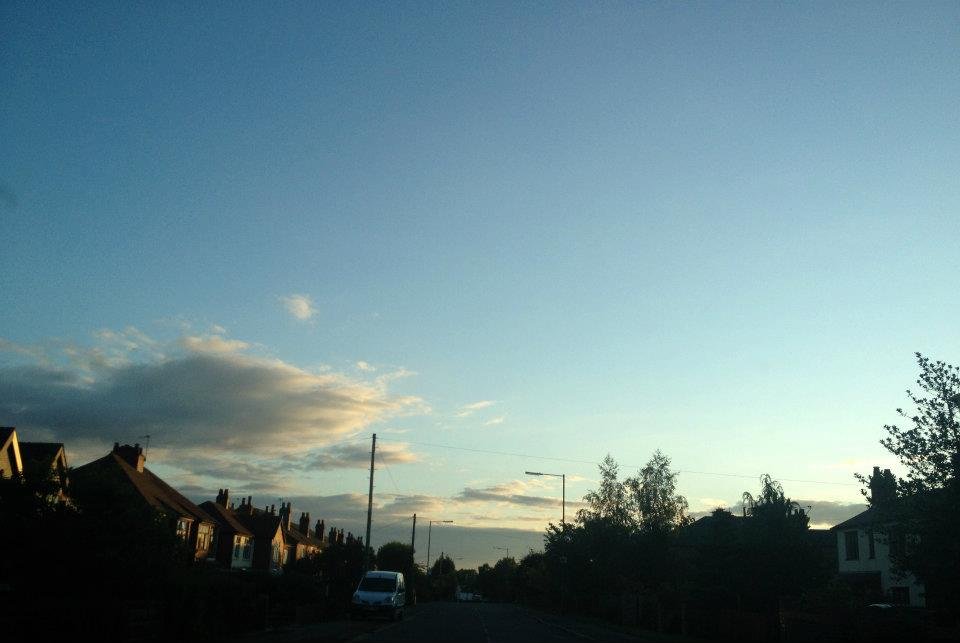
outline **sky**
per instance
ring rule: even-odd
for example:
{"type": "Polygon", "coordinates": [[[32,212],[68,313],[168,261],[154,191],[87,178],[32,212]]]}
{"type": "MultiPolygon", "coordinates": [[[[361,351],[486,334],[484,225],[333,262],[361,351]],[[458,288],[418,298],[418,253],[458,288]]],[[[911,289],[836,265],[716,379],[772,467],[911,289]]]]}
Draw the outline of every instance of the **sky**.
{"type": "Polygon", "coordinates": [[[114,441],[150,443],[147,466],[199,502],[225,487],[261,506],[292,500],[295,509],[362,534],[366,513],[370,435],[379,435],[372,544],[410,537],[412,513],[418,513],[417,557],[424,560],[429,520],[455,520],[432,529],[432,547],[469,566],[539,547],[545,525],[560,520],[560,479],[524,475],[529,470],[567,474],[567,517],[598,478],[595,463],[610,453],[630,476],[658,449],[671,458],[692,513],[733,505],[770,472],[820,527],[835,524],[863,508],[855,473],[898,464],[878,443],[917,374],[914,351],[955,364],[960,360],[958,276],[960,272],[960,6],[956,3],[250,3],[3,3],[0,7],[0,311],[0,425],[16,426],[23,439],[64,441],[74,466],[102,456],[114,441]]]}

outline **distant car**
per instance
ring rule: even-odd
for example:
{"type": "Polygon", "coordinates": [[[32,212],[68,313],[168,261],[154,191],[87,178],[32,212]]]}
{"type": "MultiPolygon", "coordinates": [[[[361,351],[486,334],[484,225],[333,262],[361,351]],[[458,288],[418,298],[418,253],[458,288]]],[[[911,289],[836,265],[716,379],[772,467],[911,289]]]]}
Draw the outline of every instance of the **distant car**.
{"type": "Polygon", "coordinates": [[[387,571],[372,571],[366,572],[352,598],[350,614],[355,618],[362,618],[366,616],[387,616],[394,620],[403,618],[406,599],[405,579],[402,573],[387,571]]]}

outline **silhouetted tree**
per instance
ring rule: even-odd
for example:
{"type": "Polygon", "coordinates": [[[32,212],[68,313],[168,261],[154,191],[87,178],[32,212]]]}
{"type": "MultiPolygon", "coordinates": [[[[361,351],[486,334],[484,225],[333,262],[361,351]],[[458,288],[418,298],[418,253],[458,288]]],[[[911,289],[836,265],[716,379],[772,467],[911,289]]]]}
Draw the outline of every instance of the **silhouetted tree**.
{"type": "Polygon", "coordinates": [[[808,534],[809,517],[798,504],[786,496],[780,483],[766,473],[761,478],[761,489],[757,497],[744,491],[743,500],[746,516],[743,527],[743,552],[741,562],[749,573],[749,585],[744,592],[754,610],[774,611],[781,597],[798,597],[809,588],[825,580],[824,564],[808,534]]]}
{"type": "MultiPolygon", "coordinates": [[[[960,615],[960,538],[960,452],[960,368],[915,353],[920,372],[917,382],[918,391],[907,390],[907,395],[915,408],[911,411],[898,408],[897,413],[911,424],[906,429],[894,424],[884,426],[888,436],[880,441],[905,467],[907,475],[897,483],[895,499],[889,498],[889,482],[878,486],[887,492],[879,498],[868,495],[868,499],[878,510],[880,518],[877,528],[900,545],[891,547],[891,555],[896,569],[913,572],[926,586],[928,605],[950,609],[960,615]]],[[[864,476],[857,476],[862,482],[870,484],[864,476]]]]}
{"type": "Polygon", "coordinates": [[[429,578],[432,595],[435,600],[453,600],[455,596],[457,581],[456,568],[453,560],[448,556],[441,554],[434,563],[430,571],[429,578]]]}
{"type": "Polygon", "coordinates": [[[628,478],[624,483],[629,495],[629,505],[632,515],[632,522],[639,530],[647,532],[654,531],[667,532],[681,527],[689,521],[686,515],[688,507],[687,498],[676,493],[676,485],[678,474],[670,469],[670,459],[657,450],[636,477],[628,478]]]}

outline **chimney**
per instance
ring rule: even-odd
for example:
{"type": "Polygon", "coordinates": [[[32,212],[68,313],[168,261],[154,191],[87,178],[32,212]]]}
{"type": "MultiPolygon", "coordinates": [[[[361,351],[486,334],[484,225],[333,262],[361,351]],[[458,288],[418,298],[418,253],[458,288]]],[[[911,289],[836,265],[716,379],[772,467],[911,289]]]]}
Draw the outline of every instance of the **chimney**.
{"type": "Polygon", "coordinates": [[[869,485],[871,493],[870,501],[873,506],[878,506],[886,504],[896,498],[896,479],[889,469],[885,469],[881,471],[879,467],[873,466],[873,473],[870,478],[869,485]]]}
{"type": "Polygon", "coordinates": [[[142,449],[138,443],[132,446],[126,444],[121,446],[120,444],[115,442],[113,452],[123,459],[124,461],[139,472],[143,473],[145,460],[142,449]]]}
{"type": "Polygon", "coordinates": [[[319,540],[323,541],[326,535],[325,532],[325,524],[322,519],[317,521],[315,528],[315,535],[319,540]]]}
{"type": "Polygon", "coordinates": [[[309,513],[301,513],[298,526],[299,527],[299,531],[305,535],[307,535],[309,531],[310,518],[309,513]]]}
{"type": "Polygon", "coordinates": [[[271,504],[269,513],[272,515],[275,515],[276,511],[275,504],[271,504]]]}
{"type": "Polygon", "coordinates": [[[291,503],[287,502],[288,503],[281,503],[280,515],[281,521],[281,525],[284,530],[290,530],[290,515],[292,510],[291,503]]]}

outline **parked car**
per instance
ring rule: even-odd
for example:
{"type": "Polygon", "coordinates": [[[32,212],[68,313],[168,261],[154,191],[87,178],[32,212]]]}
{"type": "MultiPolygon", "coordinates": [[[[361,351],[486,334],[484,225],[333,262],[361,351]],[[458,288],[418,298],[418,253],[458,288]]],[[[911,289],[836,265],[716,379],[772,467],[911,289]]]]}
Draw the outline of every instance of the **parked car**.
{"type": "Polygon", "coordinates": [[[406,599],[405,579],[402,573],[387,571],[371,571],[365,573],[352,599],[350,614],[355,618],[362,618],[366,616],[387,616],[394,620],[403,618],[406,599]]]}

